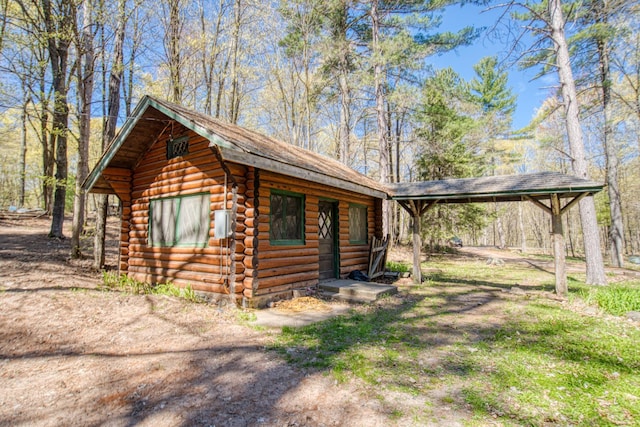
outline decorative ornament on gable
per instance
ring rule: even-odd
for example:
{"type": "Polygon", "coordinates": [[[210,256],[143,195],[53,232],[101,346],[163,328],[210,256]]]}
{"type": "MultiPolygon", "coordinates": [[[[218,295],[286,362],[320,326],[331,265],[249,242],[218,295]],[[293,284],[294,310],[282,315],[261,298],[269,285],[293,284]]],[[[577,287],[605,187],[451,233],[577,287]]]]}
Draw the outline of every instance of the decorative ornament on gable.
{"type": "Polygon", "coordinates": [[[167,141],[166,152],[167,161],[168,160],[188,154],[189,139],[188,135],[183,135],[174,139],[173,132],[173,123],[172,121],[170,134],[167,141]]]}

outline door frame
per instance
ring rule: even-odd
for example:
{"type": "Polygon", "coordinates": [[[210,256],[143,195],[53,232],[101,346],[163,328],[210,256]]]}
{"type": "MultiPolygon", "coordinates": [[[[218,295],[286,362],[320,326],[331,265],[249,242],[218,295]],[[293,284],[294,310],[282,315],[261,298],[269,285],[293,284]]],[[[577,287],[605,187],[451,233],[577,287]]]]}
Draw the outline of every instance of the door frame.
{"type": "MultiPolygon", "coordinates": [[[[318,201],[318,205],[323,202],[331,204],[331,210],[333,218],[332,229],[333,227],[333,240],[332,244],[334,261],[333,264],[334,268],[333,275],[331,279],[321,279],[324,280],[330,280],[334,279],[339,278],[340,264],[339,243],[340,239],[339,232],[340,229],[339,224],[339,200],[330,198],[319,197],[318,201]]],[[[318,226],[318,233],[320,231],[318,226]]]]}

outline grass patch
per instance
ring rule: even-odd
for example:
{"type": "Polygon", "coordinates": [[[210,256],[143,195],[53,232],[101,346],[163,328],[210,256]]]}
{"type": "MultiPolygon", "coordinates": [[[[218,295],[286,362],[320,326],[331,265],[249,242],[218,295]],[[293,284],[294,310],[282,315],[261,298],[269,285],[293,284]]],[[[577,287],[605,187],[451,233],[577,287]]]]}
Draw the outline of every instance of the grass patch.
{"type": "Polygon", "coordinates": [[[182,288],[177,286],[170,282],[166,283],[153,285],[148,283],[140,282],[125,275],[121,275],[111,272],[103,272],[102,289],[109,290],[115,290],[126,293],[140,295],[162,295],[180,298],[191,302],[198,303],[203,302],[203,299],[189,286],[182,288]]]}
{"type": "Polygon", "coordinates": [[[627,282],[620,284],[615,284],[604,286],[600,286],[584,287],[580,289],[579,294],[587,303],[595,304],[609,314],[620,316],[632,311],[640,311],[640,282],[627,282]]]}
{"type": "MultiPolygon", "coordinates": [[[[432,286],[409,289],[406,293],[369,306],[358,307],[350,314],[301,328],[284,328],[271,347],[291,362],[301,366],[330,372],[339,382],[357,378],[374,387],[389,411],[391,420],[402,419],[417,412],[395,403],[401,400],[410,402],[414,396],[427,401],[415,415],[422,420],[428,420],[431,407],[442,405],[471,408],[470,423],[516,425],[640,425],[640,329],[635,325],[609,318],[586,316],[567,309],[565,305],[544,295],[554,290],[554,276],[548,272],[521,265],[488,266],[480,260],[450,261],[445,255],[431,258],[428,266],[439,271],[429,276],[432,286]],[[445,387],[456,392],[431,400],[432,390],[445,387]],[[519,296],[507,291],[517,285],[526,289],[527,295],[519,296]],[[490,309],[481,310],[485,304],[492,304],[490,309]]],[[[568,281],[574,297],[592,298],[611,312],[634,309],[639,283],[626,283],[604,287],[588,287],[575,276],[568,281]]]]}
{"type": "Polygon", "coordinates": [[[473,354],[476,363],[484,365],[484,360],[491,360],[487,375],[475,376],[464,390],[465,397],[478,413],[493,417],[504,417],[520,424],[539,425],[547,423],[565,425],[633,425],[640,420],[640,381],[640,355],[632,342],[640,339],[638,329],[627,329],[624,324],[607,323],[598,318],[581,316],[551,304],[530,304],[523,316],[500,329],[484,348],[480,347],[473,354]]]}

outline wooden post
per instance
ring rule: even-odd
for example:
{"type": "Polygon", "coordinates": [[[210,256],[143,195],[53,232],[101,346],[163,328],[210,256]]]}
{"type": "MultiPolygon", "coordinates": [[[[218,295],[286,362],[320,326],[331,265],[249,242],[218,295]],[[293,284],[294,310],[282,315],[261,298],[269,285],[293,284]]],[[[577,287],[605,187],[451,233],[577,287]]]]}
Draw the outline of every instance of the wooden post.
{"type": "Polygon", "coordinates": [[[413,222],[412,229],[413,251],[413,282],[419,285],[422,281],[421,268],[421,224],[420,217],[419,213],[412,212],[411,215],[413,222]]]}
{"type": "Polygon", "coordinates": [[[551,194],[551,201],[552,228],[554,251],[555,279],[555,286],[557,295],[563,298],[567,296],[568,292],[566,273],[566,267],[565,244],[563,232],[562,217],[562,211],[558,194],[551,194]]]}

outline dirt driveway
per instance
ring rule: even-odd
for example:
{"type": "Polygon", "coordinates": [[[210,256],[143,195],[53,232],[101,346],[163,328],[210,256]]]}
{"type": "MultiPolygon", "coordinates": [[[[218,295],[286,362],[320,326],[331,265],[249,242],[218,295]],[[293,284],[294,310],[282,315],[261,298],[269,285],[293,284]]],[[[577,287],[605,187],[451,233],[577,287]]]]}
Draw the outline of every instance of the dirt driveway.
{"type": "Polygon", "coordinates": [[[90,270],[90,260],[70,261],[68,241],[49,240],[46,235],[50,223],[46,219],[31,220],[0,220],[0,426],[108,425],[189,426],[193,425],[238,426],[260,425],[273,426],[388,425],[388,411],[356,384],[337,384],[330,376],[298,369],[287,364],[275,354],[264,350],[271,333],[240,325],[234,311],[160,296],[135,296],[97,290],[101,275],[90,270]]]}

